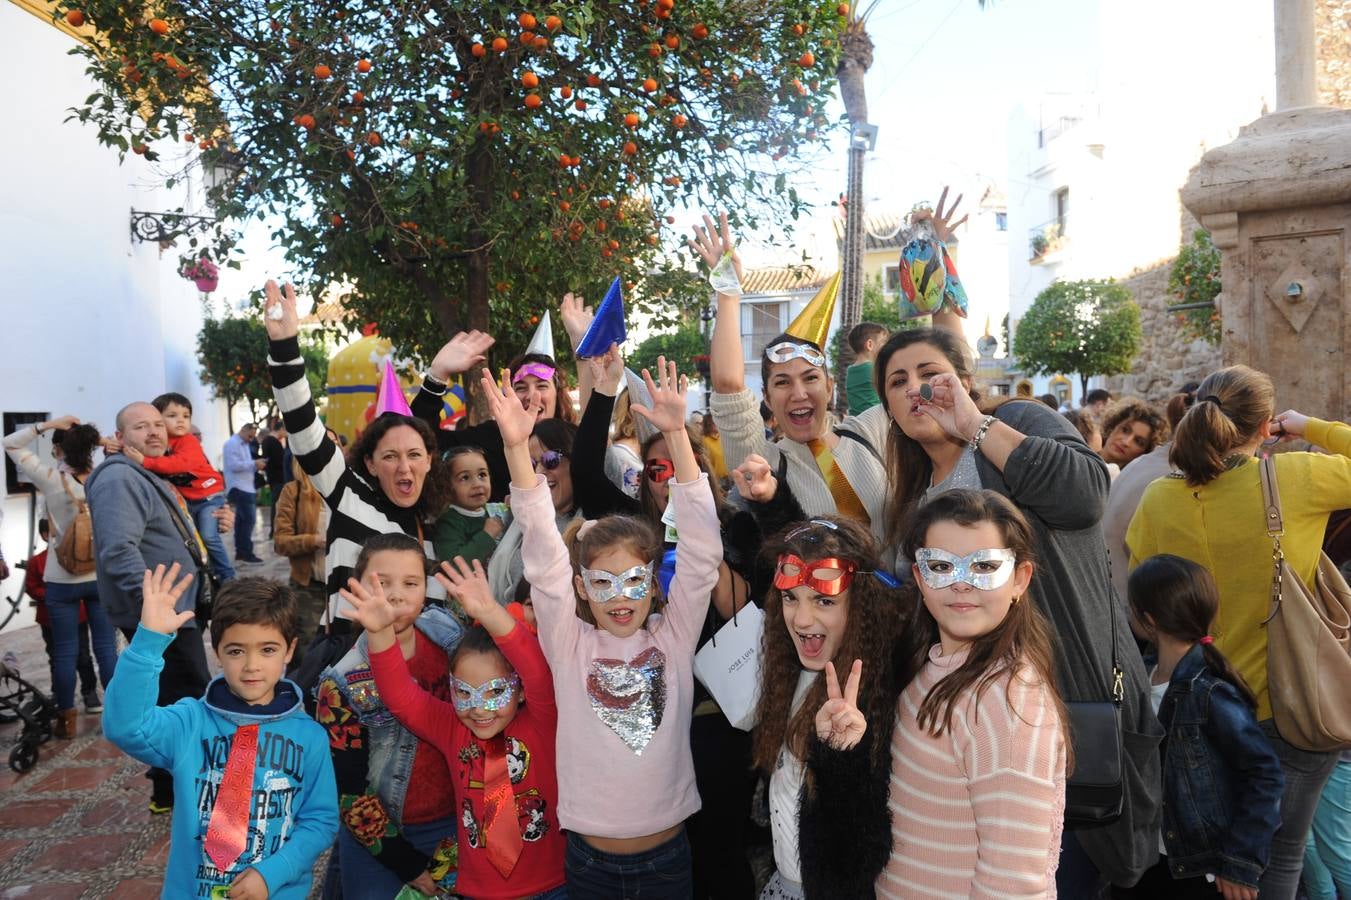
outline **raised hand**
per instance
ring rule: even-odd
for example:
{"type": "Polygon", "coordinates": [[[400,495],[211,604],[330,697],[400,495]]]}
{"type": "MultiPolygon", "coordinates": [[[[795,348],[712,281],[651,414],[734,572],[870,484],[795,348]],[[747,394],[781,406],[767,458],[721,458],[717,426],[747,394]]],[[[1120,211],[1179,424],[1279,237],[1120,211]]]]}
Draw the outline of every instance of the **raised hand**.
{"type": "Polygon", "coordinates": [[[576,350],[589,327],[594,317],[593,309],[589,306],[585,306],[583,298],[570,292],[562,298],[560,306],[560,317],[570,342],[572,349],[576,350]]]}
{"type": "Polygon", "coordinates": [[[730,254],[734,270],[738,280],[742,280],[742,264],[731,234],[726,212],[720,212],[716,229],[712,219],[707,214],[703,215],[704,226],[695,226],[693,237],[687,240],[688,246],[698,254],[710,269],[715,268],[725,255],[730,254]]]}
{"type": "Polygon", "coordinates": [[[524,407],[511,386],[509,370],[501,370],[500,383],[494,380],[490,371],[484,368],[481,381],[491,416],[497,423],[503,439],[504,447],[522,446],[527,443],[535,425],[537,414],[537,406],[524,407]]]}
{"type": "Polygon", "coordinates": [[[863,660],[856,659],[853,664],[843,692],[832,662],[827,662],[826,667],[827,700],[816,714],[815,723],[818,737],[836,750],[850,750],[862,739],[866,729],[866,720],[857,705],[857,700],[863,660]]]}
{"type": "Polygon", "coordinates": [[[41,423],[41,427],[42,431],[65,430],[81,423],[79,418],[73,415],[66,415],[41,423]]]}
{"type": "Polygon", "coordinates": [[[482,564],[478,559],[468,564],[462,557],[456,556],[453,562],[443,562],[434,577],[459,602],[466,613],[473,618],[482,621],[498,612],[506,612],[494,599],[482,564]]]}
{"type": "Polygon", "coordinates": [[[299,331],[299,319],[296,308],[296,296],[293,286],[288,283],[281,289],[275,280],[269,279],[265,284],[264,320],[270,340],[281,340],[296,336],[299,331]]]}
{"type": "Polygon", "coordinates": [[[624,360],[617,344],[612,343],[603,355],[599,357],[590,357],[585,362],[590,366],[596,389],[608,396],[617,396],[618,387],[624,376],[624,360]]]}
{"type": "Polygon", "coordinates": [[[349,578],[347,587],[339,590],[339,595],[350,604],[352,608],[348,615],[364,627],[370,633],[380,632],[392,626],[397,617],[395,609],[388,601],[377,577],[372,573],[368,573],[365,585],[353,578],[349,578]]]}
{"type": "Polygon", "coordinates": [[[935,234],[940,240],[946,243],[952,239],[955,229],[967,221],[968,216],[964,215],[954,222],[952,218],[964,195],[959,194],[950,206],[944,211],[944,205],[950,188],[946,185],[941,193],[935,210],[921,209],[914,212],[911,217],[912,222],[927,220],[931,221],[935,234]]]}
{"type": "Polygon", "coordinates": [[[667,362],[664,356],[658,358],[658,380],[654,382],[648,370],[644,369],[643,377],[652,399],[651,408],[635,403],[631,405],[632,412],[643,417],[665,434],[684,433],[687,404],[687,377],[678,374],[676,364],[667,362]]]}
{"type": "MultiPolygon", "coordinates": [[[[926,401],[920,398],[921,409],[936,421],[948,434],[965,441],[970,441],[978,430],[983,416],[970,394],[955,374],[943,373],[934,376],[928,383],[932,391],[932,398],[926,401]]],[[[919,387],[912,392],[919,398],[919,387]]]]}
{"type": "Polygon", "coordinates": [[[459,332],[439,350],[433,360],[429,369],[433,377],[442,382],[447,381],[455,375],[468,371],[486,359],[486,354],[496,340],[485,332],[475,331],[459,332]]]}
{"type": "Polygon", "coordinates": [[[771,501],[777,493],[778,481],[773,469],[763,457],[757,454],[749,454],[741,465],[732,470],[732,478],[741,496],[750,501],[763,503],[771,501]]]}
{"type": "Polygon", "coordinates": [[[193,574],[187,574],[179,581],[180,564],[176,562],[166,570],[163,564],[157,565],[153,572],[147,568],[143,576],[141,617],[140,624],[148,630],[170,635],[174,634],[186,623],[194,618],[195,611],[175,612],[176,605],[193,580],[193,574]]]}

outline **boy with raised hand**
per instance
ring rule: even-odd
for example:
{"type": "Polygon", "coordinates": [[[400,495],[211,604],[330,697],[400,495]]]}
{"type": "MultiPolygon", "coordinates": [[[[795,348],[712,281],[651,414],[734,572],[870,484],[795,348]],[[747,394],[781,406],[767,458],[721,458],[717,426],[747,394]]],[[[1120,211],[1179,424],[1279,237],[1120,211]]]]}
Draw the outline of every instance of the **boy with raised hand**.
{"type": "Polygon", "coordinates": [[[295,598],[286,586],[260,577],[238,578],[221,587],[211,626],[212,643],[223,668],[200,699],[183,699],[168,707],[155,707],[163,651],[193,613],[174,611],[192,576],[179,580],[177,562],[166,572],[163,564],[145,572],[140,625],[106,692],[103,726],[106,737],[137,760],[171,771],[178,802],[173,810],[171,847],[161,897],[303,900],[308,894],[314,861],[333,841],[338,826],[336,789],[325,731],[304,713],[298,686],[282,677],[298,638],[295,598]]]}

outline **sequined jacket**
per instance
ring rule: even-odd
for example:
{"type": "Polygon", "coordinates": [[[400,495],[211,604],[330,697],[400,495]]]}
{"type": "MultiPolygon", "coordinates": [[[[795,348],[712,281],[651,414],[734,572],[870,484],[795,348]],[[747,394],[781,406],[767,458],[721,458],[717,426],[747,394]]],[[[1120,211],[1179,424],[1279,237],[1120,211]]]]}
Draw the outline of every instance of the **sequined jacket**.
{"type": "MultiPolygon", "coordinates": [[[[407,883],[428,868],[428,857],[401,836],[399,827],[419,739],[397,721],[381,701],[368,658],[367,639],[364,631],[350,651],[336,664],[323,672],[318,685],[316,719],[328,730],[338,784],[342,823],[379,861],[407,883]]],[[[427,607],[414,626],[450,655],[459,643],[463,628],[451,613],[439,607],[427,607]]]]}

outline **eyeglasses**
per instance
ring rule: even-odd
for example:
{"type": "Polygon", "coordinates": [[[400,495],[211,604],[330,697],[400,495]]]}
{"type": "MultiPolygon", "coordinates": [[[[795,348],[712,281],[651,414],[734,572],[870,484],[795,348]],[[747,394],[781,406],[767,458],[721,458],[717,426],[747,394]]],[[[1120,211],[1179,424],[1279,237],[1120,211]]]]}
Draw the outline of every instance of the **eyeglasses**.
{"type": "Polygon", "coordinates": [[[784,554],[779,557],[773,583],[776,589],[786,591],[804,584],[823,596],[836,596],[848,589],[857,570],[857,566],[854,562],[833,557],[807,561],[794,554],[784,554]]]}
{"type": "Polygon", "coordinates": [[[916,551],[916,567],[921,578],[928,587],[935,590],[946,588],[960,581],[982,591],[996,590],[1006,584],[1012,576],[1015,568],[1016,556],[1011,549],[984,549],[975,551],[965,556],[959,556],[938,548],[921,548],[916,551]]]}
{"type": "Polygon", "coordinates": [[[461,713],[476,709],[494,712],[507,706],[520,688],[519,676],[514,674],[506,678],[498,677],[476,687],[458,678],[452,677],[452,684],[454,688],[453,700],[456,710],[461,713]]]}
{"type": "Polygon", "coordinates": [[[826,363],[826,357],[821,351],[810,345],[796,342],[785,341],[766,347],[764,354],[765,358],[771,363],[784,363],[796,359],[803,359],[813,366],[824,367],[826,363]]]}
{"type": "Polygon", "coordinates": [[[646,476],[651,482],[659,484],[670,480],[675,474],[675,468],[672,460],[664,458],[653,458],[646,463],[644,469],[646,476]]]}
{"type": "Polygon", "coordinates": [[[551,450],[543,453],[540,459],[536,460],[532,459],[532,469],[537,472],[542,468],[546,471],[553,471],[560,467],[562,461],[566,459],[566,455],[563,451],[551,450]]]}
{"type": "Polygon", "coordinates": [[[582,569],[581,576],[587,596],[595,603],[607,603],[622,597],[634,601],[641,601],[647,597],[650,590],[653,574],[653,566],[650,562],[643,565],[635,566],[620,573],[612,573],[604,570],[582,569]]]}

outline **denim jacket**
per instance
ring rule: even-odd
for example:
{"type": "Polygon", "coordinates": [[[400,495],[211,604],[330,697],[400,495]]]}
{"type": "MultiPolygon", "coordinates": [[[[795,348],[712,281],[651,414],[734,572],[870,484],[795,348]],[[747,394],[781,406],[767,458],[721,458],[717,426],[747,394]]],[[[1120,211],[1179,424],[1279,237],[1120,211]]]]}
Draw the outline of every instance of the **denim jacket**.
{"type": "Polygon", "coordinates": [[[1285,784],[1278,759],[1250,709],[1232,685],[1216,676],[1205,664],[1202,645],[1196,644],[1176,666],[1158,713],[1167,734],[1162,748],[1164,784],[1163,835],[1171,874],[1176,878],[1213,874],[1242,885],[1256,887],[1268,861],[1271,841],[1280,824],[1279,806],[1285,784]]]}
{"type": "MultiPolygon", "coordinates": [[[[333,679],[346,705],[355,712],[360,722],[367,730],[369,749],[367,773],[368,790],[377,795],[390,818],[395,822],[402,821],[403,806],[419,739],[396,720],[382,702],[368,661],[367,634],[363,631],[350,651],[335,665],[323,672],[319,680],[333,679]]],[[[452,614],[443,608],[428,606],[416,620],[415,627],[449,654],[453,653],[462,636],[462,627],[452,614]]]]}

